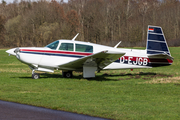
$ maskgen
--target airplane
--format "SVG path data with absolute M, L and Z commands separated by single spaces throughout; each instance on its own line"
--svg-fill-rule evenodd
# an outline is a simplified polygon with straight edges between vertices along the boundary
M 146 49 L 144 50 L 131 49 L 117 48 L 121 42 L 121 40 L 117 45 L 113 47 L 86 42 L 78 41 L 75 40 L 78 34 L 71 40 L 59 40 L 55 41 L 44 47 L 20 47 L 7 50 L 6 52 L 12 55 L 16 56 L 17 59 L 23 63 L 28 65 L 32 72 L 32 79 L 36 79 L 40 78 L 39 74 L 35 71 L 49 72 L 53 73 L 55 69 L 56 70 L 62 70 L 62 76 L 67 78 L 71 78 L 73 76 L 72 71 L 79 71 L 83 72 L 83 78 L 91 78 L 95 77 L 95 72 L 103 70 L 129 69 L 142 68 L 148 68 L 164 66 L 171 65 L 174 59 L 171 55 L 163 32 L 161 27 L 157 26 L 153 26 L 149 25 L 147 32 L 147 42 Z

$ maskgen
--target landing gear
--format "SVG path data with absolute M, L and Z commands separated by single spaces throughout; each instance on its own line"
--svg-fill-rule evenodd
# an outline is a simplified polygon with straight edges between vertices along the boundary
M 40 77 L 40 76 L 37 72 L 36 74 L 34 69 L 32 72 L 32 78 L 35 79 L 39 79 Z
M 72 71 L 62 71 L 62 76 L 66 78 L 71 78 L 73 76 Z
M 38 73 L 34 73 L 33 75 L 32 73 L 32 78 L 35 79 L 39 79 L 40 77 Z

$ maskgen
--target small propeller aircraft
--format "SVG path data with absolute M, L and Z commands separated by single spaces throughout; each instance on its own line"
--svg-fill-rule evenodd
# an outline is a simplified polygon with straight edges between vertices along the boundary
M 88 78 L 95 77 L 95 71 L 107 70 L 116 69 L 124 69 L 145 68 L 149 68 L 163 66 L 171 65 L 173 62 L 173 58 L 171 55 L 165 39 L 164 34 L 161 27 L 155 26 L 150 26 L 149 24 L 147 32 L 147 45 L 145 50 L 127 49 L 117 48 L 121 41 L 115 47 L 111 47 L 92 43 L 79 41 L 75 41 L 78 34 L 71 40 L 58 40 L 44 47 L 22 47 L 10 49 L 6 51 L 8 53 L 17 57 L 18 60 L 25 64 L 27 64 L 32 71 L 32 79 L 39 79 L 39 74 L 34 71 L 52 72 L 56 69 L 58 70 L 62 70 L 62 76 L 68 78 L 72 77 L 72 71 L 83 71 L 83 78 Z

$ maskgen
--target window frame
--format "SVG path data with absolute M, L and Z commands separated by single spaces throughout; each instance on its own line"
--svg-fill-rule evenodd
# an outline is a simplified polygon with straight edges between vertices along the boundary
M 92 45 L 80 44 L 79 43 L 75 43 L 75 52 L 85 52 L 85 53 L 93 53 L 93 49 L 94 49 Z M 80 45 L 80 46 L 84 46 L 85 48 L 84 50 L 79 50 L 77 51 L 77 46 Z M 88 47 L 90 47 L 90 49 Z M 85 46 L 86 46 L 86 47 Z M 78 49 L 79 49 L 79 48 Z M 88 49 L 87 48 L 88 48 Z M 89 50 L 88 49 L 89 49 Z M 88 50 L 88 51 L 87 51 Z
M 62 51 L 72 51 L 70 52 L 74 51 L 75 47 L 74 49 L 74 43 L 62 42 L 61 42 L 57 50 Z M 68 50 L 67 48 L 67 50 L 63 49 L 60 49 L 60 48 L 62 44 L 72 44 L 72 50 Z

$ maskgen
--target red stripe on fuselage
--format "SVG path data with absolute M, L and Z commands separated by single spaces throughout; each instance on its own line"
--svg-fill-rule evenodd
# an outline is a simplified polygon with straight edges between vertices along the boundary
M 32 52 L 36 52 L 47 53 L 55 53 L 59 54 L 57 53 L 62 54 L 66 54 L 77 55 L 88 56 L 94 54 L 92 53 L 86 53 L 78 52 L 66 51 L 62 51 L 48 50 L 38 50 L 24 49 L 20 49 L 20 51 Z

